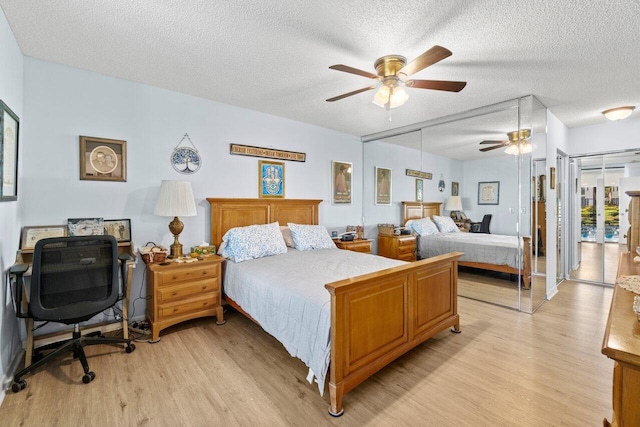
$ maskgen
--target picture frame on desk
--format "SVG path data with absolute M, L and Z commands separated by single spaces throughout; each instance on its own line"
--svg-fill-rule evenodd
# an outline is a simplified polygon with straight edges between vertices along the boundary
M 104 235 L 104 222 L 103 218 L 69 218 L 67 223 L 68 233 L 69 236 L 83 236 Z
M 118 243 L 123 242 L 131 242 L 131 223 L 130 219 L 119 219 L 115 220 L 103 220 L 104 228 L 104 234 L 109 235 L 115 237 Z
M 26 226 L 22 228 L 22 232 L 20 246 L 20 250 L 25 250 L 32 251 L 39 240 L 46 238 L 63 237 L 67 236 L 67 226 L 63 225 L 47 225 L 43 226 Z

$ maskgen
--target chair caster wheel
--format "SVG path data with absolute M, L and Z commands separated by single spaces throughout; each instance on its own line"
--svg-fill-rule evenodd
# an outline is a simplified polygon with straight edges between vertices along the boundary
M 125 349 L 126 353 L 132 353 L 135 349 L 136 348 L 135 344 L 128 344 Z
M 24 380 L 20 380 L 18 381 L 13 383 L 11 388 L 13 392 L 13 393 L 17 393 L 22 390 L 26 387 L 26 383 Z
M 94 380 L 96 375 L 95 374 L 93 371 L 91 371 L 83 375 L 82 380 L 84 384 L 87 384 Z

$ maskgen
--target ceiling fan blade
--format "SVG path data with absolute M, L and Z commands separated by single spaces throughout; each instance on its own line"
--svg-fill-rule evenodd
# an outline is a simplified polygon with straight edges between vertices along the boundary
M 378 79 L 379 77 L 378 75 L 365 71 L 341 64 L 336 64 L 338 65 L 333 65 L 329 67 L 331 69 L 341 71 L 366 77 L 373 79 Z
M 509 142 L 510 141 L 502 140 L 485 140 L 479 143 L 482 144 L 505 144 Z
M 481 149 L 478 151 L 484 152 L 489 151 L 500 148 L 503 148 L 509 145 L 510 144 L 499 144 L 501 145 L 497 145 L 492 147 L 479 148 Z
M 361 93 L 366 91 L 375 89 L 375 86 L 368 86 L 370 87 L 363 88 L 347 93 L 331 98 L 326 100 L 326 102 L 333 102 L 354 95 Z
M 402 73 L 409 76 L 452 55 L 452 52 L 445 48 L 437 45 L 436 45 L 416 58 L 411 62 L 398 71 L 398 73 Z
M 429 80 L 409 80 L 413 82 L 409 87 L 425 89 L 439 90 L 444 91 L 459 92 L 466 86 L 466 82 L 451 81 Z

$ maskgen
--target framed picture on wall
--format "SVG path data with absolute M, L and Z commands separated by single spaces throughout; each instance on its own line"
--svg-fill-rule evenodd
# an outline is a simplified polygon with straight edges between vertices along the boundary
M 415 200 L 418 202 L 422 202 L 423 198 L 423 180 L 421 179 L 416 179 L 415 182 Z
M 375 167 L 375 205 L 391 205 L 392 191 L 392 170 L 387 168 Z
M 499 205 L 499 187 L 500 183 L 496 181 L 497 182 L 478 182 L 478 205 Z
M 2 101 L 0 101 L 0 171 L 2 180 L 2 184 L 0 188 L 0 201 L 13 201 L 17 200 L 18 155 L 19 119 L 7 105 Z
M 61 225 L 50 225 L 48 226 L 26 226 L 22 228 L 22 233 L 20 245 L 20 250 L 32 250 L 35 248 L 35 244 L 40 240 L 45 238 L 64 237 L 67 235 L 67 226 Z
M 459 194 L 459 183 L 457 182 L 452 182 L 451 195 L 454 196 L 458 196 Z
M 118 181 L 126 182 L 126 141 L 84 136 L 80 136 L 80 180 Z
M 285 176 L 284 163 L 263 160 L 259 160 L 259 165 L 258 175 L 259 197 L 262 198 L 284 198 L 285 180 Z
M 352 200 L 352 176 L 353 164 L 349 162 L 332 161 L 332 204 L 340 205 L 343 204 L 351 204 Z

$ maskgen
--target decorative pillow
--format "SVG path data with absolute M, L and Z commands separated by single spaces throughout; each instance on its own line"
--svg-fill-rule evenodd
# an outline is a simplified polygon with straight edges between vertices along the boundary
M 337 247 L 331 238 L 327 230 L 324 226 L 316 225 L 303 225 L 291 223 L 288 223 L 295 245 L 295 248 L 302 251 L 307 250 L 335 248 Z
M 295 248 L 295 246 L 291 232 L 291 230 L 286 226 L 280 226 L 280 229 L 282 233 L 286 246 L 291 248 Z
M 446 216 L 433 216 L 433 220 L 434 220 L 439 230 L 443 233 L 460 232 L 459 229 L 451 218 Z
M 411 226 L 414 231 L 421 236 L 426 236 L 435 234 L 439 233 L 438 227 L 433 222 L 430 218 L 426 217 L 419 220 L 413 220 Z
M 224 252 L 227 258 L 237 263 L 252 259 L 285 253 L 287 252 L 287 247 L 277 222 L 264 225 L 254 225 L 243 227 L 232 228 L 226 232 L 222 240 L 225 244 Z

